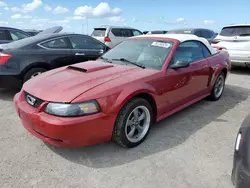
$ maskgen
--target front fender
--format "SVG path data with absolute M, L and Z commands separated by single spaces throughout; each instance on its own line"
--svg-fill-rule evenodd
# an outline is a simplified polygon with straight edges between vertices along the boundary
M 105 100 L 106 105 L 104 105 L 104 109 L 105 113 L 115 113 L 117 114 L 126 103 L 134 97 L 139 94 L 146 93 L 152 96 L 155 101 L 156 91 L 151 85 L 144 83 L 142 84 L 134 84 L 123 88 L 120 92 L 110 96 L 106 97 L 102 99 L 99 99 L 101 103 L 104 103 Z

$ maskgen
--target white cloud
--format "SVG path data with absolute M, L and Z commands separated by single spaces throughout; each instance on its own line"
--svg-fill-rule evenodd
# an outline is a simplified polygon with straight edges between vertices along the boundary
M 8 7 L 4 7 L 4 10 L 8 11 L 10 9 Z
M 20 8 L 16 7 L 12 7 L 11 10 L 13 12 L 19 12 L 20 10 Z
M 0 13 L 1 16 L 3 14 L 1 13 Z
M 33 17 L 29 15 L 25 15 L 20 18 L 27 19 L 31 19 Z
M 33 17 L 29 15 L 24 15 L 24 16 L 20 14 L 15 14 L 10 17 L 13 19 L 29 19 Z
M 179 18 L 177 19 L 176 20 L 177 23 L 182 23 L 186 21 L 184 18 Z
M 19 21 L 15 23 L 19 24 L 23 24 L 25 23 L 21 21 Z
M 133 17 L 132 22 L 137 22 L 138 21 L 135 17 L 134 19 Z
M 40 7 L 43 3 L 42 4 L 42 0 L 33 0 L 31 3 L 25 4 L 22 5 L 22 12 L 32 12 L 36 9 Z
M 119 16 L 112 16 L 114 17 L 109 17 L 108 19 L 110 22 L 121 23 L 125 21 L 125 19 Z
M 69 12 L 69 10 L 67 8 L 59 6 L 58 6 L 54 9 L 53 13 L 56 14 L 63 14 Z
M 33 18 L 31 21 L 31 23 L 45 23 L 49 21 L 49 19 L 45 18 Z
M 23 16 L 20 14 L 15 14 L 10 17 L 13 19 L 19 19 Z
M 74 12 L 74 13 L 76 16 L 89 17 L 93 18 L 108 17 L 119 16 L 121 14 L 122 10 L 119 8 L 111 8 L 108 3 L 105 3 L 103 2 L 101 3 L 95 7 L 85 5 L 85 6 L 78 7 Z
M 56 24 L 65 24 L 70 22 L 70 20 L 69 19 L 65 19 L 63 20 L 59 20 L 49 21 L 49 23 Z
M 204 24 L 215 24 L 215 21 L 213 20 L 204 20 Z
M 47 3 L 44 7 L 45 11 L 50 12 L 48 11 L 52 11 L 52 7 L 50 7 Z
M 6 21 L 0 21 L 0 24 L 3 25 L 7 25 L 10 24 Z
M 0 7 L 7 7 L 7 3 L 3 2 L 5 1 L 0 1 Z
M 86 19 L 84 17 L 80 16 L 75 16 L 71 18 L 74 20 L 79 20 Z

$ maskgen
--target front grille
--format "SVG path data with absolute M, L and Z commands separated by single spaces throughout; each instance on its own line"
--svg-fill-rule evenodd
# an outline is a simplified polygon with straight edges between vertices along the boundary
M 34 97 L 34 96 L 30 94 L 25 92 L 25 99 L 27 103 L 35 108 L 38 108 L 44 101 L 36 97 Z M 32 102 L 27 98 L 30 97 L 36 101 L 34 103 L 30 103 Z

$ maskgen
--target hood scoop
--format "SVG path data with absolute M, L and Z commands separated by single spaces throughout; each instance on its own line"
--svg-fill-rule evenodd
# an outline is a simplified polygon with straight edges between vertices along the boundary
M 90 61 L 88 62 L 80 63 L 68 66 L 67 69 L 70 69 L 76 71 L 87 73 L 89 73 L 105 69 L 113 67 L 113 65 L 111 65 L 104 63 L 96 63 L 92 61 Z
M 69 69 L 81 72 L 88 72 L 86 71 L 88 70 L 84 69 L 77 67 L 72 66 L 68 66 L 68 70 Z

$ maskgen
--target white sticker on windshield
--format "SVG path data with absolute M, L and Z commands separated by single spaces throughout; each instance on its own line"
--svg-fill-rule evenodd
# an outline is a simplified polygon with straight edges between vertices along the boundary
M 191 31 L 184 31 L 184 33 L 191 33 Z
M 169 43 L 159 42 L 154 42 L 150 45 L 160 47 L 169 48 L 171 45 Z

